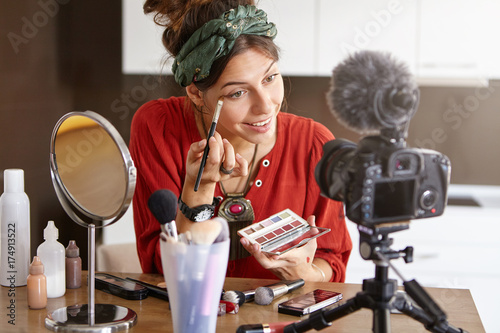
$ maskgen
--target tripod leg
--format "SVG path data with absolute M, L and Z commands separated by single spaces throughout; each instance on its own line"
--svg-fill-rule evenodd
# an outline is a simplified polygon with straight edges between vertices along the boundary
M 376 333 L 390 333 L 391 326 L 390 319 L 390 309 L 377 307 L 378 308 L 373 309 L 373 332 Z
M 411 299 L 404 293 L 399 293 L 396 295 L 396 299 L 393 303 L 394 307 L 398 310 L 423 324 L 426 329 L 431 332 L 440 333 L 466 333 L 466 331 L 448 324 L 445 318 L 438 321 L 433 320 L 433 318 L 425 311 L 421 308 L 412 304 Z

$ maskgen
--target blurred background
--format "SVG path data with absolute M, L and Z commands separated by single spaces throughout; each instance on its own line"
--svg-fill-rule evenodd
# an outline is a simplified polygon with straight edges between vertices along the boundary
M 458 211 L 446 229 L 434 241 L 442 244 L 444 239 L 455 240 L 460 244 L 470 244 L 469 253 L 484 239 L 488 245 L 486 253 L 476 252 L 475 257 L 500 258 L 498 242 L 487 237 L 492 228 L 498 229 L 492 219 L 498 220 L 500 178 L 499 173 L 500 157 L 498 146 L 500 139 L 500 51 L 494 37 L 500 32 L 500 25 L 496 16 L 500 10 L 498 3 L 486 0 L 470 1 L 427 0 L 409 1 L 357 1 L 317 0 L 307 2 L 295 0 L 267 0 L 259 2 L 271 20 L 278 24 L 279 32 L 277 42 L 282 49 L 282 71 L 288 91 L 288 112 L 312 118 L 326 125 L 336 136 L 357 141 L 360 135 L 342 127 L 328 110 L 324 93 L 328 92 L 332 68 L 351 51 L 358 49 L 377 49 L 389 51 L 408 64 L 419 82 L 421 93 L 419 110 L 411 123 L 408 141 L 410 146 L 435 149 L 447 155 L 452 163 L 452 184 L 457 184 L 457 199 L 472 199 L 472 209 L 483 206 L 493 211 L 485 215 L 465 207 L 468 213 Z M 31 255 L 43 240 L 43 232 L 48 220 L 54 220 L 60 232 L 59 241 L 66 247 L 70 239 L 76 239 L 86 268 L 87 230 L 73 223 L 63 211 L 55 195 L 49 171 L 49 146 L 52 130 L 58 119 L 67 112 L 91 110 L 99 113 L 108 119 L 128 143 L 132 117 L 139 106 L 149 100 L 184 94 L 169 75 L 169 66 L 162 48 L 158 30 L 150 18 L 142 14 L 142 0 L 120 0 L 97 1 L 41 0 L 37 1 L 1 1 L 0 9 L 0 169 L 21 168 L 25 170 L 25 189 L 31 201 Z M 358 255 L 354 242 L 352 282 L 359 281 L 358 276 L 370 277 L 373 271 L 361 262 L 356 266 Z M 498 281 L 500 272 L 488 270 L 482 275 Z M 129 219 L 126 239 L 134 240 L 133 228 Z M 472 214 L 460 226 L 452 221 L 463 215 Z M 473 241 L 468 236 L 471 230 L 483 230 Z M 421 236 L 425 238 L 439 229 L 423 229 Z M 482 216 L 485 224 L 481 226 L 474 216 Z M 430 280 L 427 285 L 443 286 L 447 283 L 434 283 Z M 106 236 L 98 231 L 98 239 L 101 243 Z M 450 286 L 469 287 L 455 281 Z M 469 264 L 457 261 L 466 270 Z

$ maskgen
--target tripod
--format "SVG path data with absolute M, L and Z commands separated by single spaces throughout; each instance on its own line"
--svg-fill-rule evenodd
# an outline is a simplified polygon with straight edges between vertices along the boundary
M 413 248 L 409 247 L 400 251 L 395 251 L 390 248 L 393 242 L 388 233 L 409 229 L 409 222 L 395 223 L 367 227 L 363 225 L 357 226 L 360 233 L 360 253 L 363 259 L 375 261 L 375 277 L 363 280 L 362 291 L 358 293 L 352 298 L 333 308 L 326 308 L 311 314 L 308 319 L 296 322 L 285 327 L 283 333 L 294 333 L 305 332 L 311 329 L 320 330 L 329 326 L 333 321 L 363 308 L 367 308 L 373 310 L 373 325 L 372 329 L 374 333 L 391 333 L 390 316 L 391 310 L 397 310 L 422 323 L 428 331 L 438 333 L 466 333 L 466 331 L 452 326 L 447 322 L 446 315 L 418 283 L 414 280 L 406 281 L 390 262 L 390 260 L 403 257 L 406 263 L 413 261 Z M 405 292 L 397 292 L 397 280 L 387 278 L 389 266 L 402 278 Z

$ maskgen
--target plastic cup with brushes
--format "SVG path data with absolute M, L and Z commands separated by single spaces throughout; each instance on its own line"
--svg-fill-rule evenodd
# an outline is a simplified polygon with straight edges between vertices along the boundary
M 189 231 L 184 234 L 179 234 L 176 240 L 169 236 L 160 239 L 162 263 L 166 285 L 169 295 L 172 318 L 175 333 L 186 333 L 190 332 L 205 333 L 212 333 L 216 331 L 217 315 L 227 267 L 229 252 L 229 230 L 226 219 L 218 218 L 193 224 Z

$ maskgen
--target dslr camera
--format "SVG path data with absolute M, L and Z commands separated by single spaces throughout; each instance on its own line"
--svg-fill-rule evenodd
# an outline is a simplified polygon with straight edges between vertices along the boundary
M 316 167 L 315 177 L 323 195 L 334 200 L 345 202 L 346 214 L 349 219 L 356 223 L 370 227 L 382 223 L 403 221 L 438 216 L 442 214 L 446 205 L 451 166 L 448 158 L 437 151 L 406 147 L 406 138 L 409 122 L 418 105 L 418 89 L 405 65 L 395 61 L 388 55 L 371 51 L 361 51 L 334 68 L 329 102 L 332 110 L 342 124 L 363 132 L 376 132 L 380 135 L 365 136 L 357 144 L 344 139 L 336 139 L 326 143 L 323 148 L 324 155 Z
M 450 161 L 445 155 L 429 150 L 405 148 L 399 148 L 379 137 L 374 136 L 362 139 L 358 145 L 343 139 L 333 140 L 325 144 L 323 157 L 316 167 L 316 179 L 321 189 L 322 194 L 332 199 L 346 202 L 346 216 L 354 222 L 367 225 L 431 217 L 441 215 L 446 205 L 450 168 Z

